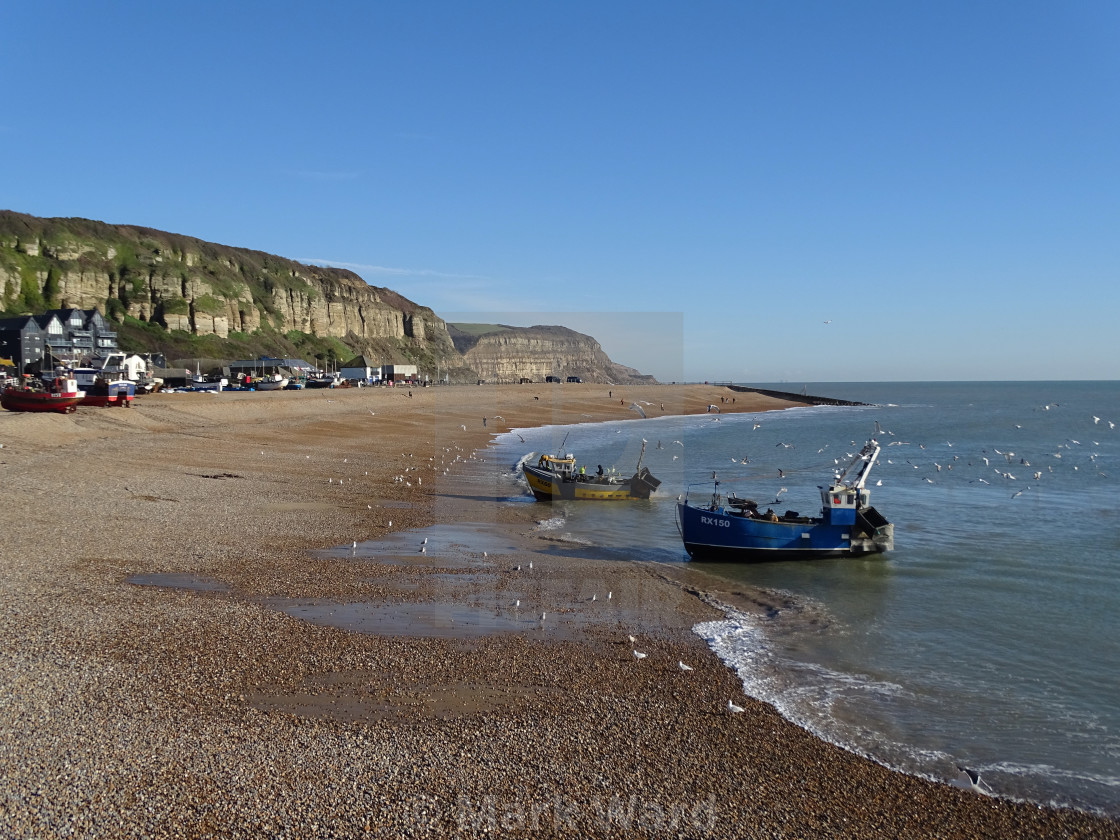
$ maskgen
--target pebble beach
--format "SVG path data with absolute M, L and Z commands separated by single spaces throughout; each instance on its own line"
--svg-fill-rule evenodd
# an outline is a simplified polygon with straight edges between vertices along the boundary
M 527 569 L 539 505 L 509 506 L 451 493 L 443 476 L 505 429 L 638 417 L 628 406 L 640 399 L 651 415 L 789 408 L 780 397 L 738 393 L 707 385 L 622 387 L 566 384 L 149 395 L 128 410 L 84 408 L 68 416 L 0 412 L 0 466 L 7 491 L 0 570 L 0 836 L 13 838 L 380 837 L 1120 837 L 1120 823 L 1095 815 L 997 799 L 898 773 L 817 739 L 744 694 L 740 683 L 690 628 L 722 616 L 719 605 L 759 598 L 698 574 L 646 562 L 606 563 L 556 551 Z M 499 521 L 513 549 L 370 553 L 361 546 L 410 530 L 476 520 Z M 521 599 L 537 619 L 529 630 L 477 633 L 430 626 L 418 605 L 462 605 L 502 610 Z M 386 617 L 380 627 L 305 620 L 352 604 L 377 605 Z M 588 591 L 611 593 L 609 611 L 587 604 Z

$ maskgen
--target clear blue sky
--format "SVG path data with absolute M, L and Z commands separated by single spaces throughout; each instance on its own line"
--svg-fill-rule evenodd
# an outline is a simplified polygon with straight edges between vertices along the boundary
M 0 56 L 0 206 L 41 216 L 72 216 L 143 225 L 303 260 L 341 265 L 454 319 L 559 324 L 593 333 L 615 360 L 667 380 L 810 381 L 970 379 L 1120 379 L 1120 4 L 1113 2 L 583 2 L 93 3 L 38 0 L 5 8 Z

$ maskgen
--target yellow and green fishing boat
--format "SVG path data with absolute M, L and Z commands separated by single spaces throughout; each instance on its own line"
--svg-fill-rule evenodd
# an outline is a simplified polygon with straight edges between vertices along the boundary
M 575 455 L 570 454 L 541 455 L 534 466 L 528 459 L 523 463 L 523 471 L 532 492 L 538 501 L 567 500 L 619 500 L 646 499 L 662 483 L 651 474 L 648 468 L 642 466 L 640 455 L 635 474 L 629 478 L 613 473 L 602 473 L 600 468 L 593 475 L 577 468 Z

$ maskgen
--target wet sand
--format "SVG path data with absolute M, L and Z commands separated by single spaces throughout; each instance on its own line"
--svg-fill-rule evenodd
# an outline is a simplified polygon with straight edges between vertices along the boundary
M 756 602 L 755 593 L 729 591 L 685 568 L 598 562 L 549 544 L 545 561 L 534 525 L 544 505 L 505 505 L 456 493 L 443 477 L 504 428 L 637 417 L 635 401 L 650 415 L 785 408 L 780 400 L 707 386 L 648 386 L 619 389 L 587 385 L 404 389 L 162 395 L 140 398 L 135 409 L 90 409 L 59 417 L 0 412 L 0 462 L 8 495 L 0 573 L 4 607 L 0 615 L 0 832 L 6 837 L 617 836 L 1120 837 L 1116 821 L 997 800 L 899 774 L 819 741 L 742 694 L 740 684 L 689 628 L 720 615 L 709 600 Z M 468 522 L 500 523 L 505 537 L 488 544 L 469 539 Z M 402 531 L 434 526 L 428 547 Z

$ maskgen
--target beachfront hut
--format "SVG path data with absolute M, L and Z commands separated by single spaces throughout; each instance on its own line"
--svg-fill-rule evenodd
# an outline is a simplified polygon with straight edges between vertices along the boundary
M 371 384 L 381 379 L 380 367 L 372 364 L 368 358 L 363 355 L 355 357 L 340 367 L 339 374 L 342 379 L 363 381 Z
M 314 373 L 315 368 L 306 361 L 299 359 L 272 357 L 263 356 L 258 359 L 233 361 L 228 366 L 228 375 L 233 379 L 246 375 L 254 377 L 270 375 L 276 373 L 284 376 L 305 378 Z
M 416 365 L 398 364 L 391 364 L 381 366 L 381 375 L 383 380 L 395 382 L 413 381 L 418 379 L 418 369 Z

